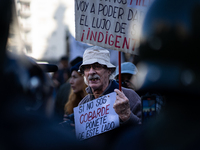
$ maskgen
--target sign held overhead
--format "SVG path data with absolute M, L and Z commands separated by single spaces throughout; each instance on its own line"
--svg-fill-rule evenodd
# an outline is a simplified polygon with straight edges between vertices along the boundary
M 139 42 L 139 38 L 141 27 L 142 22 L 147 9 L 152 2 L 149 0 L 100 0 L 96 1 L 88 0 L 75 0 L 75 26 L 76 40 L 86 43 L 99 46 L 110 49 L 121 51 L 127 53 L 134 54 L 138 54 L 137 49 Z

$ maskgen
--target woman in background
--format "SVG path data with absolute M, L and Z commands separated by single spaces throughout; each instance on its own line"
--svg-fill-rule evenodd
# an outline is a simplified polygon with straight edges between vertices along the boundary
M 84 77 L 78 72 L 79 68 L 79 66 L 80 66 L 82 62 L 78 62 L 78 63 L 71 67 L 70 71 L 71 73 L 71 77 L 69 82 L 71 86 L 71 89 L 69 97 L 67 103 L 65 104 L 64 111 L 65 112 L 63 120 L 65 121 L 67 116 L 71 114 L 73 114 L 73 108 L 78 106 L 78 104 L 87 94 L 85 90 L 87 86 L 84 81 Z

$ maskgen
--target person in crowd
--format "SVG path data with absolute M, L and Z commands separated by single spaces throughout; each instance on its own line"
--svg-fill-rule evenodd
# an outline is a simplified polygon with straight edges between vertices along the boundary
M 65 104 L 64 111 L 67 116 L 68 113 L 68 115 L 73 113 L 73 108 L 78 106 L 79 103 L 86 95 L 87 94 L 85 88 L 86 90 L 87 85 L 85 84 L 83 76 L 78 72 L 79 68 L 80 64 L 81 66 L 82 61 L 80 62 L 79 62 L 70 69 L 71 75 L 70 81 L 69 82 L 71 86 L 71 90 L 67 103 Z
M 76 57 L 70 61 L 70 66 L 73 66 L 79 62 L 83 60 L 84 59 L 80 56 L 78 56 Z
M 70 70 L 68 64 L 68 57 L 66 56 L 62 56 L 59 61 L 58 68 L 58 70 L 53 74 L 52 79 L 53 79 L 56 91 L 60 88 L 60 86 L 66 82 L 70 77 Z
M 60 119 L 61 122 L 63 120 L 63 116 L 65 113 L 64 108 L 69 99 L 69 95 L 73 93 L 73 89 L 72 91 L 70 82 L 72 77 L 71 77 L 62 85 L 61 86 L 57 92 L 55 100 L 55 113 Z M 72 66 L 70 70 L 70 73 L 72 73 L 72 71 L 76 70 L 76 68 L 82 60 L 82 57 L 79 56 L 77 57 L 70 62 L 70 66 Z M 76 76 L 79 77 L 81 76 Z
M 199 15 L 200 11 L 200 0 L 175 0 L 177 1 L 169 0 L 155 0 L 147 12 L 144 21 L 142 29 L 141 42 L 139 48 L 139 53 L 141 60 L 137 66 L 139 70 L 143 70 L 145 74 L 144 76 L 138 76 L 137 78 L 140 83 L 138 84 L 137 91 L 157 91 L 165 96 L 165 105 L 161 110 L 159 115 L 137 128 L 129 130 L 130 128 L 122 134 L 120 139 L 116 140 L 116 144 L 114 148 L 118 150 L 125 149 L 132 149 L 143 150 L 153 150 L 157 149 L 172 150 L 181 150 L 200 149 L 200 128 L 199 130 L 200 122 L 199 116 L 200 116 L 198 101 L 200 100 L 200 95 L 199 91 L 200 87 L 200 72 L 198 66 L 200 65 L 199 56 L 199 51 L 200 47 L 199 43 L 200 39 L 200 19 Z
M 86 90 L 87 85 L 85 84 L 83 76 L 78 72 L 79 68 L 80 64 L 81 66 L 82 61 L 78 62 L 78 63 L 71 67 L 70 71 L 71 73 L 71 77 L 69 82 L 71 86 L 70 94 L 66 103 L 65 104 L 64 109 L 64 113 L 63 122 L 62 122 L 59 124 L 63 126 L 61 127 L 69 126 L 73 129 L 71 130 L 74 131 L 74 115 L 73 108 L 78 106 L 78 104 L 87 94 L 85 88 Z
M 61 86 L 59 89 L 56 94 L 55 101 L 55 115 L 59 118 L 59 122 L 63 120 L 64 108 L 65 105 L 68 100 L 68 98 L 70 94 L 70 92 L 71 86 L 69 82 L 70 78 L 67 82 L 62 85 Z
M 80 72 L 83 73 L 87 83 L 89 87 L 86 90 L 88 94 L 79 104 L 83 104 L 97 98 L 101 96 L 115 91 L 117 94 L 116 100 L 114 106 L 113 106 L 121 121 L 124 122 L 128 121 L 128 120 L 136 124 L 139 124 L 140 122 L 141 113 L 140 108 L 140 104 L 141 104 L 139 95 L 134 91 L 129 89 L 125 88 L 122 87 L 122 91 L 119 90 L 119 86 L 117 82 L 115 80 L 111 80 L 109 79 L 111 75 L 115 70 L 116 67 L 112 64 L 110 62 L 110 55 L 109 51 L 103 48 L 98 46 L 96 46 L 86 49 L 83 55 L 83 62 L 80 66 Z
M 129 62 L 125 62 L 121 64 L 121 82 L 122 80 L 121 84 L 122 83 L 121 85 L 126 88 L 129 88 L 135 90 L 135 87 L 132 82 L 131 82 L 137 73 L 138 72 L 137 68 L 133 63 Z M 116 81 L 119 82 L 119 66 L 117 66 L 115 76 Z
M 110 62 L 110 55 L 109 51 L 101 47 L 97 46 L 93 46 L 85 50 L 84 54 L 83 55 L 83 63 L 79 66 L 80 71 L 84 76 L 86 82 L 88 86 L 86 89 L 88 95 L 83 98 L 80 102 L 79 105 L 80 105 L 93 100 L 107 94 L 112 92 L 116 92 L 117 94 L 113 108 L 119 116 L 121 125 L 122 126 L 127 123 L 128 125 L 129 123 L 133 126 L 136 126 L 141 123 L 141 103 L 139 95 L 134 91 L 131 89 L 129 89 L 122 87 L 122 91 L 119 90 L 119 85 L 114 79 L 110 79 L 110 78 L 116 67 L 112 64 Z M 114 137 L 111 133 L 114 133 L 112 132 L 110 130 L 108 134 L 102 134 L 88 139 L 91 144 L 95 144 L 93 142 L 98 145 L 98 148 L 102 148 L 102 146 L 108 145 L 112 143 L 111 140 L 115 138 Z M 111 137 L 107 135 L 110 133 L 111 136 Z M 107 139 L 107 143 L 104 143 L 106 140 Z

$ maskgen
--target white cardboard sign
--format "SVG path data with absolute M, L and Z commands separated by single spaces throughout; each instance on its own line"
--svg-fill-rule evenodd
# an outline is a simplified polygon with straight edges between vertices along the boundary
M 77 41 L 79 41 L 106 48 L 120 51 L 133 54 L 138 54 L 137 48 L 139 44 L 139 39 L 141 27 L 142 23 L 148 7 L 149 7 L 153 0 L 75 0 L 75 37 Z
M 113 92 L 111 93 L 103 96 L 93 100 L 87 103 L 80 105 L 79 106 L 74 108 L 75 127 L 77 139 L 82 140 L 86 139 L 111 130 L 115 128 L 119 127 L 119 117 L 116 113 L 113 107 L 116 98 L 116 94 L 117 93 Z

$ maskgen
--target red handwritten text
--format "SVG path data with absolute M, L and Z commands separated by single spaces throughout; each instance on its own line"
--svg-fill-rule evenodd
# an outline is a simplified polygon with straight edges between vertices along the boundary
M 89 113 L 82 114 L 80 117 L 80 123 L 82 124 L 84 122 L 90 121 L 96 118 L 109 114 L 109 108 L 110 104 L 106 105 L 106 107 L 102 107 L 97 109 L 96 112 L 94 109 L 93 113 L 91 110 Z

